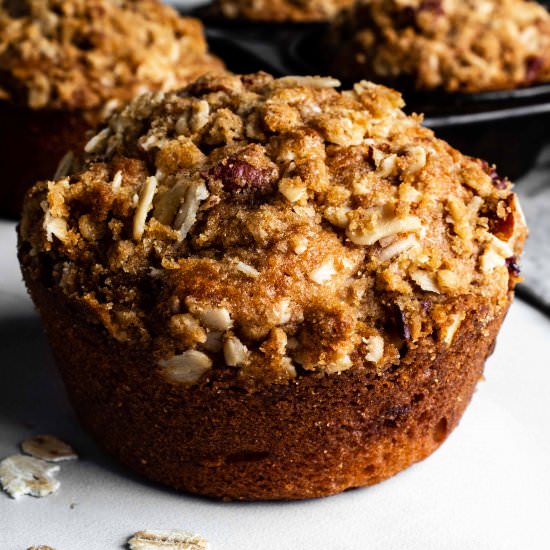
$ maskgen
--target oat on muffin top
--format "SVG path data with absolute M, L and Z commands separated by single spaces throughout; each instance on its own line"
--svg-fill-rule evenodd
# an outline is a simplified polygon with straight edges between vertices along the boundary
M 521 87 L 550 79 L 550 14 L 537 2 L 526 0 L 360 0 L 353 8 L 342 15 L 330 32 L 329 43 L 334 73 L 348 79 L 369 78 L 379 81 L 423 89 L 441 89 L 452 92 L 472 92 Z
M 121 102 L 128 100 L 143 92 L 182 86 L 200 74 L 209 70 L 222 68 L 222 62 L 208 54 L 201 23 L 196 19 L 180 17 L 172 8 L 152 0 L 7 0 L 0 4 L 0 98 L 35 109 L 43 108 L 62 109 L 98 109 L 108 102 L 111 109 L 117 100 Z
M 292 21 L 296 22 L 311 21 L 322 21 L 331 19 L 342 9 L 351 5 L 356 0 L 215 0 L 212 7 L 213 13 L 231 19 L 245 19 L 265 21 Z
M 33 278 L 43 281 L 121 343 L 151 351 L 158 366 L 173 380 L 193 384 L 224 369 L 247 381 L 283 382 L 308 372 L 335 373 L 354 367 L 383 371 L 398 363 L 400 349 L 425 340 L 450 344 L 473 299 L 482 326 L 505 308 L 518 275 L 517 258 L 527 230 L 510 184 L 484 162 L 462 155 L 420 125 L 420 116 L 405 116 L 398 92 L 364 81 L 340 93 L 333 78 L 287 77 L 279 79 L 261 73 L 245 76 L 207 75 L 176 93 L 145 95 L 132 102 L 87 143 L 85 157 L 66 164 L 58 180 L 39 183 L 28 196 L 20 229 L 20 258 Z

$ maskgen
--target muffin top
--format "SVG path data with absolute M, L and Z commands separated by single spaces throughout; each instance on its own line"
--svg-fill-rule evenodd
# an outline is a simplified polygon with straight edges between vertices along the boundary
M 6 0 L 0 4 L 0 99 L 35 109 L 76 109 L 91 110 L 103 108 L 108 101 L 108 109 L 116 107 L 116 102 L 129 100 L 141 92 L 180 87 L 208 70 L 223 68 L 221 61 L 208 54 L 201 23 L 194 19 L 181 17 L 172 9 L 154 0 Z
M 544 7 L 535 2 L 523 0 L 360 0 L 352 9 L 343 14 L 330 31 L 329 47 L 332 51 L 332 67 L 335 73 L 346 79 L 369 78 L 379 81 L 419 89 L 440 89 L 451 92 L 474 92 L 521 87 L 550 79 L 550 16 Z
M 206 75 L 178 92 L 149 94 L 134 100 L 89 141 L 82 159 L 64 159 L 56 181 L 38 183 L 27 197 L 20 229 L 20 258 L 29 278 L 45 286 L 120 343 L 151 354 L 157 367 L 171 380 L 190 384 L 223 374 L 252 383 L 283 382 L 312 373 L 337 373 L 354 367 L 382 373 L 399 363 L 402 347 L 450 345 L 465 315 L 474 310 L 480 330 L 506 307 L 518 275 L 517 259 L 527 230 L 510 184 L 485 163 L 462 155 L 421 125 L 419 116 L 405 116 L 398 92 L 364 81 L 347 91 L 337 92 L 338 80 L 316 77 L 276 78 L 260 73 L 246 76 Z
M 342 9 L 352 4 L 356 0 L 215 0 L 213 6 L 213 13 L 232 19 L 245 19 L 267 21 L 292 21 L 296 22 L 311 21 L 324 21 L 332 18 Z

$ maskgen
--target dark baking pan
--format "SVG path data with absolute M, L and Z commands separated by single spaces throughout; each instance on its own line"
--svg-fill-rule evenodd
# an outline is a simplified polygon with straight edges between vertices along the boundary
M 517 89 L 466 94 L 462 93 L 403 91 L 407 112 L 425 113 L 424 124 L 434 130 L 436 134 L 466 154 L 482 158 L 497 165 L 500 173 L 512 179 L 519 178 L 532 168 L 541 149 L 550 139 L 547 130 L 550 123 L 550 83 Z M 292 73 L 296 71 L 317 74 L 329 74 L 319 54 L 322 34 L 318 29 L 306 32 L 296 33 L 294 39 L 288 42 L 282 54 Z

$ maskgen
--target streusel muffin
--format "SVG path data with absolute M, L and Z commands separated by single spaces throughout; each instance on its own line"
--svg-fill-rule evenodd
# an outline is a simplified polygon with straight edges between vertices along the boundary
M 418 116 L 405 116 L 398 92 L 364 81 L 348 91 L 337 92 L 338 80 L 315 77 L 274 78 L 262 74 L 205 76 L 178 92 L 141 96 L 113 118 L 87 145 L 85 154 L 54 181 L 38 183 L 28 194 L 20 227 L 19 255 L 26 284 L 39 310 L 73 404 L 83 424 L 107 451 L 141 474 L 181 490 L 230 499 L 298 499 L 325 495 L 381 481 L 433 452 L 456 425 L 473 392 L 508 307 L 518 275 L 517 261 L 527 231 L 510 183 L 482 161 L 463 156 L 420 125 Z
M 353 4 L 355 0 L 215 0 L 213 6 L 213 13 L 231 19 L 242 19 L 279 22 L 283 21 L 294 22 L 305 22 L 326 21 L 331 19 L 344 8 Z
M 377 81 L 420 90 L 440 89 L 450 92 L 475 92 L 517 88 L 550 79 L 550 14 L 537 2 L 526 0 L 361 0 L 337 20 L 330 32 L 329 45 L 332 71 L 346 80 L 371 78 Z
M 99 122 L 103 115 L 142 92 L 179 87 L 207 71 L 222 68 L 222 63 L 208 53 L 200 21 L 179 16 L 175 11 L 154 0 L 23 0 L 0 3 L 0 114 L 2 121 L 0 132 L 0 162 L 4 169 L 3 183 L 0 187 L 0 212 L 14 215 L 18 214 L 25 190 L 39 179 L 53 177 L 58 162 L 69 149 L 78 150 L 85 141 L 85 131 Z

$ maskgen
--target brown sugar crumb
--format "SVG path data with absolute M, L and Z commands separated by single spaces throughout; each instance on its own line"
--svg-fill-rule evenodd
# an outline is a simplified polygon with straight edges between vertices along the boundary
M 449 346 L 464 320 L 466 304 L 478 303 L 479 326 L 485 326 L 504 312 L 517 277 L 517 262 L 527 230 L 509 181 L 496 182 L 491 169 L 480 161 L 462 155 L 420 125 L 420 118 L 403 114 L 399 93 L 365 81 L 339 93 L 335 79 L 307 77 L 274 78 L 262 73 L 247 76 L 207 75 L 178 92 L 149 94 L 134 100 L 92 139 L 86 154 L 57 180 L 37 184 L 28 198 L 20 229 L 20 256 L 27 276 L 42 281 L 122 344 L 149 356 L 160 376 L 170 383 L 192 385 L 217 380 L 287 384 L 310 373 L 339 373 L 354 368 L 380 373 L 399 363 L 401 350 L 441 342 Z
M 226 0 L 215 0 L 212 9 L 214 14 L 231 19 L 246 19 L 268 21 L 324 21 L 332 18 L 342 9 L 351 5 L 354 0 Z
M 196 19 L 181 17 L 172 9 L 154 0 L 76 0 L 23 0 L 19 2 L 2 3 L 0 9 L 0 97 L 33 108 L 103 109 L 107 111 L 145 91 L 175 88 L 209 70 L 221 70 L 222 63 L 208 53 L 201 23 Z
M 336 21 L 330 33 L 328 48 L 333 51 L 332 66 L 334 73 L 346 79 L 370 78 L 377 81 L 420 89 L 441 89 L 451 92 L 472 92 L 514 88 L 550 80 L 550 15 L 539 3 L 527 0 L 391 0 L 360 0 Z

